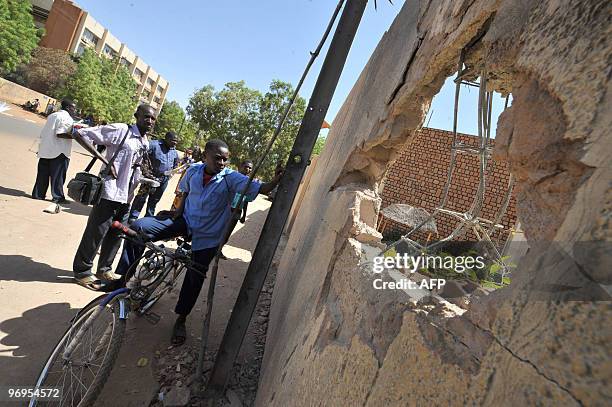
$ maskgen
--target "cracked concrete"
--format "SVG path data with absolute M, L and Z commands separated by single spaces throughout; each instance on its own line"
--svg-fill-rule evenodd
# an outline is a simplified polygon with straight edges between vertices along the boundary
M 271 307 L 270 324 L 257 400 L 257 406 L 322 405 L 404 406 L 415 405 L 609 405 L 612 398 L 611 342 L 609 288 L 612 266 L 610 219 L 612 170 L 609 165 L 612 149 L 609 130 L 612 126 L 610 79 L 612 53 L 610 44 L 612 3 L 604 1 L 512 0 L 407 0 L 399 15 L 381 41 L 337 116 L 293 226 L 279 270 Z M 389 163 L 420 127 L 434 95 L 457 66 L 460 52 L 467 46 L 466 63 L 477 71 L 485 64 L 491 73 L 490 87 L 504 94 L 513 93 L 513 106 L 500 117 L 495 154 L 507 160 L 518 182 L 518 217 L 527 233 L 531 249 L 513 274 L 513 285 L 472 301 L 467 312 L 430 296 L 415 302 L 401 290 L 374 290 L 371 275 L 358 267 L 380 247 L 380 237 L 375 229 L 380 203 L 378 196 Z

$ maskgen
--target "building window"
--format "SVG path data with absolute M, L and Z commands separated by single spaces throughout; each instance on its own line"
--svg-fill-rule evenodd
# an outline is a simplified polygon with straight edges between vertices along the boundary
M 162 94 L 163 90 L 163 88 L 159 85 L 158 85 L 156 90 L 158 94 Z
M 154 82 L 152 78 L 147 78 L 147 82 L 146 82 L 148 87 L 151 88 L 154 84 Z
M 99 38 L 89 30 L 86 28 L 83 33 L 82 38 L 84 42 L 92 45 L 95 46 L 97 45 Z
M 150 92 L 150 91 L 145 89 L 142 93 L 142 97 L 146 99 L 147 101 L 149 98 L 151 93 Z
M 126 67 L 126 68 L 130 66 L 131 64 L 125 57 L 121 57 L 120 60 L 120 64 L 125 67 Z
M 134 76 L 138 81 L 138 82 L 142 83 L 142 81 L 144 74 L 140 69 L 136 68 L 134 72 Z
M 159 96 L 155 96 L 154 98 L 154 102 L 158 104 L 160 104 L 161 100 Z
M 114 50 L 107 44 L 105 44 L 103 48 L 103 54 L 108 57 L 111 58 L 115 57 L 116 53 L 117 54 L 115 50 Z
M 84 53 L 86 46 L 81 42 L 80 42 L 76 50 L 76 55 L 80 56 Z

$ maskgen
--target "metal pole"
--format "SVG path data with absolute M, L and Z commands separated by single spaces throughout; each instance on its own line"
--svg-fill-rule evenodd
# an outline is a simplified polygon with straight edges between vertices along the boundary
M 257 161 L 247 183 L 244 187 L 239 200 L 237 207 L 242 207 L 243 199 L 259 169 L 265 160 L 271 149 L 275 141 L 280 134 L 283 125 L 292 108 L 302 86 L 315 60 L 318 56 L 330 33 L 341 10 L 345 0 L 339 0 L 325 31 L 315 51 L 310 53 L 311 57 L 291 97 L 287 103 L 284 112 L 279 121 L 272 137 L 268 142 L 261 156 Z M 199 379 L 203 380 L 203 365 L 205 356 L 208 346 L 208 337 L 210 320 L 212 313 L 212 307 L 220 254 L 224 244 L 228 241 L 235 226 L 240 216 L 240 211 L 233 210 L 230 222 L 226 225 L 224 233 L 224 243 L 218 246 L 213 265 L 209 281 L 209 286 L 206 304 L 206 311 L 202 331 L 202 341 L 196 375 Z
M 217 397 L 222 395 L 231 373 L 232 367 L 236 359 L 256 305 L 301 180 L 308 165 L 312 151 L 338 82 L 355 35 L 368 0 L 348 0 L 343 11 L 322 67 L 287 163 L 281 182 L 265 223 L 223 337 L 206 389 L 206 396 Z
M 179 138 L 182 132 L 183 126 L 185 122 L 187 114 L 185 111 L 180 127 L 178 131 L 178 134 Z

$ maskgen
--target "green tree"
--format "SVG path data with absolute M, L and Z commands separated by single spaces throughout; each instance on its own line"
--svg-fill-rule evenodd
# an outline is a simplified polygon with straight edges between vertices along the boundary
M 29 61 L 31 53 L 36 47 L 42 32 L 35 27 L 33 17 L 31 13 L 32 5 L 29 1 L 19 0 L 0 0 L 0 74 L 4 75 L 9 73 L 15 71 L 20 64 L 24 64 Z
M 313 149 L 312 155 L 319 155 L 322 151 L 326 141 L 326 137 L 319 135 L 316 141 L 315 145 Z
M 275 79 L 265 94 L 247 87 L 243 81 L 227 83 L 222 90 L 217 91 L 210 85 L 205 86 L 194 93 L 191 98 L 187 110 L 192 119 L 199 127 L 205 140 L 218 138 L 228 142 L 231 154 L 231 163 L 236 166 L 244 159 L 256 159 L 261 155 L 272 136 L 289 99 L 294 91 L 292 85 Z M 277 164 L 286 162 L 306 106 L 305 100 L 299 96 L 287 119 L 279 136 L 263 164 L 259 175 L 265 178 L 271 177 Z
M 177 133 L 179 137 L 178 148 L 182 150 L 196 146 L 198 133 L 198 126 L 185 116 L 186 114 L 177 101 L 169 101 L 164 104 L 156 122 L 155 128 L 155 132 L 159 137 L 163 137 L 167 132 L 171 131 Z
M 87 48 L 78 61 L 76 73 L 67 80 L 65 86 L 60 94 L 65 97 L 69 97 L 75 100 L 80 110 L 85 114 L 92 114 L 97 121 L 116 122 L 131 122 L 137 103 L 135 95 L 138 86 L 125 67 L 121 66 L 116 59 L 110 59 L 98 56 L 92 51 Z
M 186 120 L 179 135 L 178 149 L 183 150 L 197 146 L 203 147 L 200 142 L 198 126 L 190 120 Z
M 30 62 L 22 68 L 24 75 L 27 87 L 47 95 L 56 96 L 70 76 L 74 75 L 77 70 L 77 65 L 68 53 L 63 50 L 39 47 L 34 50 Z
M 155 129 L 155 133 L 161 136 L 170 131 L 178 133 L 185 117 L 185 113 L 178 103 L 175 101 L 166 101 L 163 106 L 156 122 Z

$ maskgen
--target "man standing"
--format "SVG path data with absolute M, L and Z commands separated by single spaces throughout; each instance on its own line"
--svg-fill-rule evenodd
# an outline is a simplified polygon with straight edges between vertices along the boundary
M 49 115 L 47 121 L 40 134 L 40 139 L 38 151 L 38 155 L 39 159 L 35 184 L 32 193 L 32 199 L 44 200 L 49 186 L 49 181 L 51 181 L 51 193 L 53 202 L 60 204 L 66 202 L 63 188 L 70 159 L 72 144 L 72 138 L 71 134 L 72 128 L 74 122 L 72 117 L 75 113 L 76 107 L 74 103 L 68 99 L 61 100 L 61 110 Z
M 193 151 L 190 149 L 186 149 L 183 157 L 181 158 L 180 163 L 181 166 L 185 165 L 189 165 L 193 163 L 194 161 L 193 156 L 192 158 Z
M 142 185 L 131 206 L 129 219 L 130 223 L 138 218 L 143 207 L 148 197 L 146 216 L 154 216 L 157 203 L 159 202 L 168 184 L 170 177 L 170 171 L 177 167 L 179 163 L 179 157 L 175 147 L 178 141 L 177 135 L 172 132 L 167 132 L 163 141 L 159 140 L 150 141 L 149 146 L 148 155 L 151 166 L 152 175 L 160 182 L 160 187 L 152 188 L 146 185 Z
M 240 164 L 239 171 L 240 173 L 248 177 L 252 171 L 253 167 L 253 162 L 250 160 L 245 160 Z M 247 208 L 249 200 L 245 196 L 242 203 L 242 213 L 240 218 L 240 222 L 244 224 L 246 220 Z M 232 205 L 232 209 L 236 207 L 240 198 L 240 192 L 235 197 Z
M 132 199 L 135 187 L 141 176 L 140 165 L 149 145 L 146 135 L 154 126 L 156 119 L 155 110 L 149 104 L 141 104 L 135 113 L 136 125 L 113 124 L 81 129 L 74 133 L 75 139 L 92 154 L 107 165 L 112 156 L 116 156 L 110 170 L 111 175 L 106 177 L 100 202 L 92 207 L 87 224 L 73 262 L 73 270 L 77 283 L 96 291 L 104 286 L 102 280 L 113 280 L 111 266 L 120 245 L 119 235 L 109 227 L 115 221 L 127 222 L 129 210 L 129 203 Z M 95 279 L 91 272 L 94 258 L 99 248 L 101 250 Z M 106 157 L 102 156 L 90 142 L 99 145 L 106 146 Z
M 229 150 L 227 144 L 220 140 L 211 140 L 206 143 L 204 153 L 205 163 L 190 166 L 180 184 L 183 198 L 179 207 L 170 217 L 158 216 L 139 219 L 132 225 L 132 229 L 149 236 L 153 241 L 191 234 L 193 259 L 199 266 L 201 274 L 188 270 L 184 279 L 175 311 L 178 315 L 172 335 L 172 343 L 176 345 L 182 344 L 186 337 L 186 318 L 197 301 L 208 267 L 224 237 L 223 233 L 227 224 L 230 220 L 230 204 L 236 193 L 241 192 L 250 178 L 226 167 L 229 159 Z M 116 273 L 124 276 L 132 263 L 140 257 L 144 250 L 142 246 L 125 240 L 123 252 Z M 254 180 L 245 194 L 252 199 L 259 193 L 269 193 L 278 183 L 283 170 L 279 170 L 271 182 L 263 183 Z

